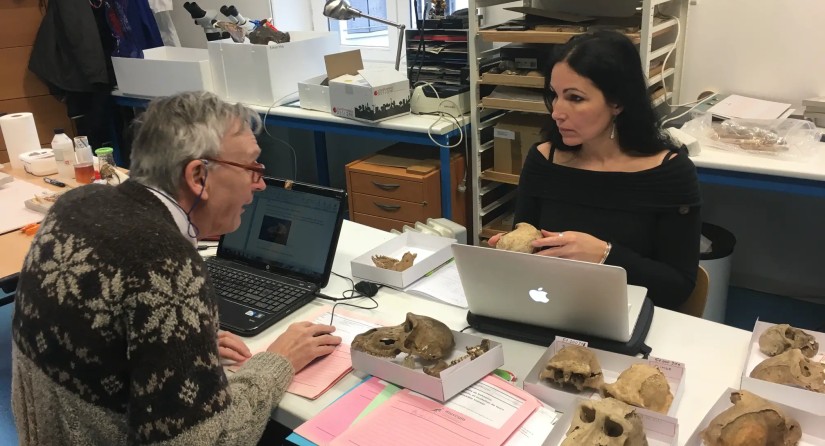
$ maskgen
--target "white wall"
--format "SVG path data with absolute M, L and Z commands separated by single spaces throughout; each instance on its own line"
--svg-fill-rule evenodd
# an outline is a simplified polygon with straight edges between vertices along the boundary
M 823 47 L 825 43 L 825 3 L 821 0 L 695 0 L 689 10 L 680 100 L 689 101 L 705 90 L 732 92 L 766 99 L 787 101 L 798 105 L 805 98 L 825 95 L 825 59 Z

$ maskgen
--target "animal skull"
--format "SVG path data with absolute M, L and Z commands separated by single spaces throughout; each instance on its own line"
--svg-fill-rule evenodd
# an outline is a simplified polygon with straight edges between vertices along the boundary
M 794 348 L 774 357 L 766 359 L 756 366 L 750 374 L 750 377 L 780 384 L 795 386 L 821 393 L 825 393 L 825 365 L 815 362 L 804 356 L 799 349 Z
M 787 324 L 779 324 L 771 327 L 763 332 L 759 339 L 760 350 L 765 354 L 769 356 L 776 356 L 790 349 L 796 348 L 801 350 L 802 354 L 809 358 L 811 358 L 818 353 L 819 345 L 815 337 L 797 328 L 792 327 Z
M 600 391 L 603 382 L 603 376 L 601 367 L 594 353 L 587 348 L 575 345 L 569 345 L 564 347 L 549 360 L 545 368 L 540 375 L 540 379 L 547 380 L 560 386 L 572 386 L 581 392 L 585 387 Z
M 615 383 L 604 385 L 603 392 L 605 397 L 612 397 L 632 405 L 652 410 L 661 413 L 666 414 L 673 400 L 667 380 L 659 369 L 648 364 L 640 363 L 633 365 L 621 373 Z
M 802 434 L 800 426 L 795 420 L 785 416 L 777 406 L 747 391 L 741 390 L 731 393 L 730 400 L 735 405 L 727 409 L 712 420 L 709 425 L 701 434 L 704 444 L 708 446 L 740 446 L 763 445 L 789 446 L 797 444 Z
M 542 237 L 541 232 L 531 224 L 522 222 L 516 224 L 516 229 L 503 235 L 499 240 L 496 246 L 496 249 L 527 253 L 533 253 L 535 249 L 531 244 L 532 241 Z
M 444 359 L 452 353 L 455 343 L 451 330 L 443 323 L 430 317 L 407 313 L 405 322 L 399 325 L 390 327 L 374 328 L 355 336 L 351 345 L 352 349 L 365 352 L 374 356 L 388 358 L 393 358 L 401 353 L 408 353 L 403 364 L 410 368 L 414 367 L 414 358 L 417 357 L 424 361 L 435 361 Z
M 587 400 L 581 402 L 567 432 L 566 437 L 560 446 L 598 445 L 603 446 L 647 446 L 647 442 L 641 418 L 631 406 L 612 398 L 600 400 Z

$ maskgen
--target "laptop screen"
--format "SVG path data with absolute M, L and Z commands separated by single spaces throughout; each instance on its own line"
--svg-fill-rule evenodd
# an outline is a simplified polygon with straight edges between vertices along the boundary
M 221 238 L 218 257 L 239 261 L 252 266 L 313 283 L 323 287 L 328 280 L 342 222 L 344 191 L 301 183 L 293 183 L 290 189 L 284 188 L 285 180 L 265 178 L 267 185 L 265 191 L 255 192 L 253 202 L 243 211 L 240 228 Z

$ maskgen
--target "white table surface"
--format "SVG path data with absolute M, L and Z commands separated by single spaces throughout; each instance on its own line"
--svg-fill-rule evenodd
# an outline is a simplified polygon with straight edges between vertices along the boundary
M 825 181 L 825 143 L 818 143 L 819 149 L 810 159 L 792 160 L 728 151 L 703 145 L 699 155 L 689 157 L 697 167 L 739 172 L 744 172 L 785 177 Z
M 651 329 L 646 342 L 653 350 L 652 355 L 686 364 L 685 390 L 678 408 L 679 430 L 679 444 L 684 444 L 722 392 L 729 387 L 738 388 L 750 338 L 749 332 L 656 307 Z M 347 311 L 376 318 L 392 325 L 402 323 L 408 311 L 437 318 L 455 330 L 466 328 L 466 310 L 430 300 L 408 295 L 402 292 L 383 287 L 375 297 L 380 306 L 372 311 L 339 306 Z M 287 393 L 272 417 L 293 429 L 313 416 L 361 380 L 364 375 L 354 372 L 347 375 L 333 387 L 314 401 Z M 334 272 L 351 277 L 350 260 L 355 257 L 393 237 L 392 234 L 345 220 L 333 266 Z M 505 369 L 514 372 L 520 383 L 544 351 L 544 347 L 493 336 L 483 335 L 504 344 Z M 265 349 L 290 323 L 308 319 L 322 307 L 332 303 L 317 299 L 255 337 L 244 339 L 252 350 Z M 323 293 L 335 297 L 350 287 L 348 282 L 333 275 Z M 352 303 L 368 302 L 362 299 Z

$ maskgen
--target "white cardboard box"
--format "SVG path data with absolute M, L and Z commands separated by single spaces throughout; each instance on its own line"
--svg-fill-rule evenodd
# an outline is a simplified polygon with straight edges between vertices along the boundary
M 126 94 L 151 97 L 158 96 L 166 96 L 185 91 L 215 91 L 209 64 L 209 53 L 206 49 L 171 47 L 165 46 L 144 50 L 144 59 L 117 57 L 111 57 L 117 81 L 119 91 Z
M 324 55 L 339 52 L 339 44 L 335 33 L 327 32 L 309 32 L 289 31 L 291 41 L 283 44 L 258 45 L 243 43 L 235 43 L 230 40 L 208 42 L 209 60 L 216 93 L 228 100 L 269 107 L 293 101 L 298 97 L 298 82 L 324 71 Z
M 825 416 L 825 394 L 819 393 L 796 387 L 774 383 L 749 377 L 756 366 L 769 357 L 760 351 L 759 344 L 759 338 L 763 332 L 775 324 L 763 322 L 757 320 L 755 324 L 746 361 L 741 380 L 741 388 L 752 392 L 770 400 L 819 415 Z M 825 333 L 804 330 L 809 334 L 815 337 L 820 345 L 820 352 L 811 359 L 820 362 L 825 361 L 823 353 L 825 346 Z
M 338 116 L 370 122 L 376 122 L 410 112 L 410 93 L 408 80 L 404 74 L 398 71 L 390 69 L 360 69 L 357 75 L 347 74 L 331 79 L 329 83 L 330 101 L 332 113 Z
M 636 411 L 641 417 L 649 446 L 676 446 L 678 438 L 678 421 L 674 418 L 670 417 L 650 411 L 646 411 L 636 408 Z M 573 419 L 577 414 L 578 403 L 582 399 L 577 399 L 575 403 L 570 409 L 566 411 L 562 417 L 555 425 L 552 431 L 543 444 L 543 446 L 556 446 L 561 444 L 564 439 Z
M 540 379 L 539 376 L 552 356 L 562 349 L 566 345 L 583 343 L 583 341 L 569 340 L 565 338 L 557 337 L 537 362 L 525 378 L 523 386 L 524 390 L 560 411 L 566 412 L 574 408 L 578 403 L 578 399 L 601 399 L 600 392 L 590 389 L 584 389 L 581 393 L 569 388 L 560 388 Z M 595 349 L 588 347 L 595 355 L 601 366 L 605 383 L 612 383 L 616 381 L 620 373 L 634 364 L 647 363 L 658 367 L 663 373 L 667 379 L 674 398 L 667 415 L 675 417 L 684 389 L 685 369 L 683 364 L 657 358 L 643 359 Z M 662 414 L 642 408 L 637 408 L 640 414 Z
M 815 415 L 805 411 L 794 408 L 775 402 L 756 392 L 751 392 L 775 403 L 785 415 L 795 419 L 799 423 L 802 430 L 802 437 L 798 446 L 825 445 L 825 417 Z M 721 394 L 716 403 L 714 404 L 684 445 L 689 446 L 700 446 L 705 443 L 701 440 L 701 432 L 706 429 L 713 419 L 725 410 L 733 405 L 730 400 L 731 393 L 736 391 L 736 389 L 729 388 Z
M 449 246 L 456 242 L 454 239 L 415 232 L 405 232 L 352 260 L 351 264 L 352 276 L 398 288 L 405 288 L 429 272 L 452 258 L 452 251 Z M 372 255 L 380 255 L 400 259 L 408 251 L 417 255 L 411 267 L 403 271 L 394 271 L 380 268 L 374 265 Z
M 329 87 L 320 84 L 328 77 L 323 74 L 298 83 L 298 91 L 300 104 L 301 108 L 316 110 L 331 113 L 329 91 Z
M 406 368 L 402 363 L 407 354 L 402 353 L 395 358 L 379 358 L 366 353 L 351 349 L 352 368 L 356 369 L 438 400 L 444 402 L 468 387 L 504 364 L 503 348 L 500 343 L 490 340 L 490 350 L 473 360 L 467 359 L 441 372 L 440 378 L 431 376 L 424 373 L 420 362 L 416 362 L 416 369 Z M 449 362 L 467 354 L 466 347 L 479 345 L 483 338 L 475 335 L 452 331 L 455 341 L 455 348 L 452 355 L 445 361 Z

